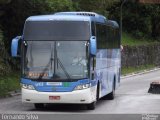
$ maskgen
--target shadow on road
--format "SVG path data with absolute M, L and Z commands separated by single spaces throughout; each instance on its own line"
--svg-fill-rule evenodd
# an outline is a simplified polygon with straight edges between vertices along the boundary
M 39 110 L 38 108 L 38 110 L 34 108 L 29 110 L 29 111 L 40 112 L 71 112 L 73 113 L 76 112 L 74 113 L 81 112 L 91 111 L 87 109 L 86 105 L 82 104 L 46 104 L 44 108 Z M 99 100 L 96 105 L 96 109 L 99 107 L 105 103 L 103 102 L 108 102 L 105 100 L 106 101 L 102 100 Z

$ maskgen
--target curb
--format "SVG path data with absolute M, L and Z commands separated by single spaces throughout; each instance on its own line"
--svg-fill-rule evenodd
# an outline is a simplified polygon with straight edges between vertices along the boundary
M 0 99 L 3 99 L 12 97 L 21 95 L 21 91 L 19 90 L 14 90 L 16 91 L 11 91 L 6 94 L 7 95 L 1 96 L 0 95 Z
M 8 93 L 10 95 L 8 96 L 14 97 L 12 96 L 17 96 L 21 95 L 21 91 L 19 90 L 14 90 L 16 91 L 12 91 Z
M 153 72 L 160 70 L 159 66 L 158 68 L 157 66 L 156 68 L 148 70 L 145 70 L 133 73 L 127 75 L 121 76 L 121 79 L 123 79 L 131 77 L 145 74 Z

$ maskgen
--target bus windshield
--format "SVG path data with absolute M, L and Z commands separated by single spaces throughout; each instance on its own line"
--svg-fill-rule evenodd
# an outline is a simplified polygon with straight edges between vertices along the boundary
M 73 80 L 82 79 L 88 78 L 88 41 L 25 41 L 24 44 L 25 44 L 24 57 L 24 73 L 23 73 L 26 78 L 40 80 L 59 81 Z

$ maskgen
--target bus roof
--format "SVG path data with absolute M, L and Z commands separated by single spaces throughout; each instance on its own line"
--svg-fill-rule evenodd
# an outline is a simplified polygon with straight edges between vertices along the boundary
M 93 12 L 59 12 L 54 14 L 48 15 L 42 15 L 36 16 L 32 16 L 26 19 L 28 20 L 25 21 L 43 21 L 58 20 L 66 20 L 81 21 L 93 21 L 101 23 L 106 23 L 106 18 L 103 16 Z

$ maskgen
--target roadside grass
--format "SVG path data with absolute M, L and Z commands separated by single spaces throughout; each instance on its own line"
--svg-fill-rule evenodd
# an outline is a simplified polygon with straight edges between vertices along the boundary
M 20 78 L 19 74 L 20 76 L 19 72 L 14 72 L 9 74 L 4 76 L 0 76 L 0 97 L 4 97 L 8 95 L 10 94 L 7 92 L 13 91 L 19 89 L 20 89 Z
M 145 70 L 149 70 L 156 67 L 155 65 L 140 65 L 142 66 L 134 67 L 122 67 L 122 72 L 121 70 L 122 74 L 123 75 L 127 75 L 128 74 L 141 72 Z
M 132 46 L 145 45 L 149 45 L 158 43 L 160 43 L 154 40 L 146 39 L 145 38 L 143 39 L 139 39 L 135 38 L 129 34 L 124 32 L 123 31 L 122 40 L 122 45 L 127 46 L 125 45 Z

